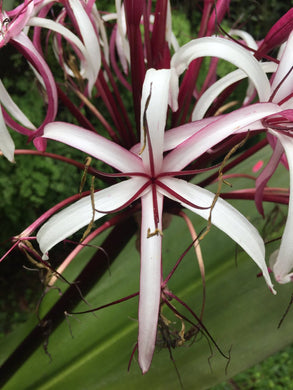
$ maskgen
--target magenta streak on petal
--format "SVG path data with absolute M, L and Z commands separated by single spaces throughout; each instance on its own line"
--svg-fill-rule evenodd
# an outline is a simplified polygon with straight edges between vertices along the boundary
M 106 210 L 95 209 L 95 211 L 100 213 L 102 214 L 106 214 L 115 213 L 120 211 L 128 206 L 141 196 L 144 191 L 151 183 L 151 182 L 149 179 L 148 181 L 144 183 L 136 193 L 129 198 L 129 200 L 122 205 L 115 209 L 104 211 Z
M 138 342 L 138 360 L 143 374 L 147 372 L 150 366 L 154 351 L 157 331 L 157 327 L 160 303 L 161 289 L 161 254 L 162 236 L 158 234 L 149 237 L 149 231 L 154 232 L 156 228 L 161 229 L 162 227 L 161 220 L 163 204 L 163 196 L 158 193 L 158 203 L 159 223 L 157 227 L 155 226 L 152 215 L 148 211 L 153 208 L 153 202 L 152 195 L 150 192 L 142 196 L 141 201 L 142 206 L 141 235 L 141 257 L 140 280 L 139 310 L 138 317 L 139 321 Z
M 145 173 L 145 170 L 142 164 L 141 158 L 117 144 L 97 134 L 83 128 L 63 122 L 56 122 L 46 125 L 44 131 L 44 135 L 46 138 L 53 139 L 57 141 L 65 143 L 70 146 L 74 147 L 98 159 L 103 161 L 113 167 L 124 173 L 133 172 L 133 168 L 137 172 Z
M 156 180 L 155 184 L 163 189 L 178 200 L 178 202 L 183 202 L 188 205 L 196 209 L 204 210 L 212 208 L 210 207 L 212 206 L 203 207 L 196 205 L 183 197 L 171 188 L 160 181 L 158 180 Z
M 292 80 L 291 80 L 293 72 L 293 64 L 290 69 L 289 69 L 287 73 L 278 84 L 275 88 L 269 100 L 270 101 L 276 101 L 275 96 L 278 92 L 282 88 L 285 83 L 287 84 L 288 82 L 285 80 L 289 78 L 290 88 L 290 93 L 292 90 L 292 86 L 291 84 Z M 282 96 L 283 99 L 286 99 L 286 96 Z
M 196 169 L 181 171 L 163 172 L 159 174 L 158 174 L 156 178 L 158 179 L 162 177 L 171 176 L 171 177 L 182 176 L 187 176 L 199 174 L 205 172 L 209 172 L 207 171 L 213 170 L 220 167 L 221 165 L 221 163 L 219 163 L 219 164 L 211 166 L 207 168 Z

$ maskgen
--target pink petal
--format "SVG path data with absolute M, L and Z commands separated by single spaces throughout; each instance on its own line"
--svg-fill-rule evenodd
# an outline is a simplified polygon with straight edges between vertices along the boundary
M 257 230 L 241 213 L 227 202 L 219 197 L 212 211 L 212 224 L 216 226 L 229 236 L 244 249 L 260 268 L 268 286 L 274 292 L 273 286 L 271 282 L 265 260 L 265 249 L 263 241 Z M 200 187 L 179 179 L 173 178 L 163 178 L 162 182 L 188 201 L 202 207 L 210 207 L 214 199 L 215 195 L 209 191 Z M 206 209 L 199 209 L 191 207 L 189 204 L 179 201 L 182 205 L 207 220 L 210 214 L 210 208 Z M 170 195 L 166 190 L 159 190 L 166 196 L 178 202 L 175 196 Z
M 88 196 L 83 198 L 56 214 L 45 223 L 40 229 L 37 235 L 37 240 L 39 244 L 41 251 L 45 254 L 55 245 L 61 241 L 89 224 L 93 216 L 93 207 L 90 196 Z M 135 178 L 120 182 L 94 194 L 94 207 L 98 210 L 105 211 L 105 213 L 96 211 L 94 215 L 94 219 L 95 221 L 106 215 L 108 211 L 114 210 L 122 206 L 137 193 L 137 190 L 145 183 L 146 179 L 137 177 Z
M 243 127 L 245 127 L 254 122 L 267 116 L 282 111 L 282 110 L 277 104 L 269 103 L 257 103 L 230 113 L 213 122 L 200 130 L 168 154 L 164 159 L 163 170 L 167 172 L 177 171 L 181 170 L 191 162 L 212 147 L 229 136 L 239 131 Z
M 144 168 L 141 159 L 136 155 L 128 151 L 119 145 L 91 131 L 85 129 L 78 126 L 63 122 L 54 122 L 45 126 L 44 131 L 44 137 L 65 143 L 66 144 L 83 151 L 88 154 L 100 160 L 101 160 L 122 172 L 144 172 Z

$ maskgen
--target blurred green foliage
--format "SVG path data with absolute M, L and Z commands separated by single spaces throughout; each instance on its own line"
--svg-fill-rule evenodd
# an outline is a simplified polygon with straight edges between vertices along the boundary
M 293 390 L 293 346 L 289 346 L 282 351 L 268 358 L 261 363 L 236 376 L 232 379 L 214 387 L 210 390 L 285 390 Z

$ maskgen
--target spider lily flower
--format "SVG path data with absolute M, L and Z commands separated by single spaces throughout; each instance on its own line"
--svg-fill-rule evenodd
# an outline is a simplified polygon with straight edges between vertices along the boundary
M 221 118 L 204 127 L 183 143 L 175 142 L 178 146 L 163 158 L 164 139 L 168 102 L 172 109 L 177 108 L 174 89 L 174 69 L 155 70 L 150 68 L 146 74 L 142 92 L 141 109 L 141 149 L 139 155 L 127 150 L 119 145 L 92 132 L 70 124 L 58 122 L 49 124 L 44 128 L 44 137 L 62 142 L 79 149 L 106 163 L 122 173 L 116 175 L 129 178 L 94 194 L 94 206 L 89 197 L 85 197 L 58 213 L 42 226 L 37 235 L 40 248 L 46 257 L 49 250 L 59 242 L 84 226 L 88 225 L 92 219 L 98 220 L 108 213 L 117 212 L 140 198 L 142 212 L 141 223 L 141 259 L 139 304 L 138 359 L 143 373 L 147 372 L 150 366 L 155 346 L 161 292 L 162 270 L 161 260 L 163 200 L 165 196 L 179 203 L 207 220 L 211 214 L 212 223 L 231 237 L 248 253 L 261 269 L 269 287 L 273 290 L 265 262 L 263 242 L 258 232 L 242 214 L 225 201 L 219 198 L 211 212 L 211 208 L 215 195 L 207 190 L 175 177 L 185 173 L 181 170 L 208 149 L 247 124 L 247 113 L 251 114 L 250 120 L 255 120 L 265 114 L 251 107 L 244 108 L 245 112 Z M 182 137 L 178 131 L 178 138 Z M 268 110 L 266 105 L 264 111 Z

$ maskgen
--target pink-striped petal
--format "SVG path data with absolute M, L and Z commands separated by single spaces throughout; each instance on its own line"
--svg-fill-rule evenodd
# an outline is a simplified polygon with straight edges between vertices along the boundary
M 286 44 L 285 48 L 281 56 L 279 65 L 272 83 L 272 89 L 273 93 L 276 88 L 278 88 L 273 98 L 273 102 L 279 102 L 287 96 L 293 93 L 293 68 L 292 70 L 293 64 L 293 33 L 292 31 Z
M 93 212 L 95 221 L 101 218 L 109 212 L 122 206 L 135 195 L 140 187 L 145 183 L 146 179 L 142 178 L 134 178 L 118 183 L 98 192 L 94 193 L 94 205 L 92 205 L 91 198 L 90 196 L 83 198 L 56 214 L 45 223 L 40 229 L 37 235 L 37 240 L 45 258 L 47 252 L 55 245 L 79 230 L 89 224 L 93 217 Z M 106 212 L 93 211 L 93 207 L 97 210 L 104 211 Z
M 227 137 L 237 132 L 242 128 L 254 123 L 254 122 L 267 116 L 282 111 L 278 104 L 271 103 L 257 103 L 230 113 L 213 122 L 200 130 L 172 151 L 165 157 L 163 165 L 163 170 L 167 172 L 178 171 L 182 169 L 206 151 Z
M 156 228 L 163 229 L 161 224 L 162 216 L 163 196 L 158 193 L 157 200 L 159 211 L 159 224 L 155 227 L 152 210 L 154 206 L 151 191 L 141 197 L 142 207 L 141 238 L 141 257 L 140 280 L 139 310 L 138 317 L 139 321 L 138 342 L 138 361 L 143 374 L 147 372 L 150 366 L 154 351 L 157 331 L 157 327 L 160 303 L 161 289 L 161 253 L 162 237 L 159 233 L 148 238 L 148 232 L 154 232 Z
M 211 219 L 212 224 L 216 226 L 230 237 L 245 250 L 248 255 L 254 260 L 261 270 L 268 286 L 274 292 L 273 286 L 269 275 L 265 260 L 265 249 L 263 240 L 254 226 L 236 209 L 227 202 L 220 198 L 218 198 L 215 205 L 212 210 Z M 173 178 L 165 178 L 161 180 L 163 183 L 188 201 L 202 207 L 211 207 L 215 195 L 209 191 L 200 187 L 179 179 Z M 180 201 L 182 205 L 207 220 L 210 214 L 210 208 L 204 209 L 193 208 L 187 203 Z M 165 190 L 160 190 L 161 193 L 173 200 L 178 201 L 175 197 L 171 195 Z
M 270 264 L 274 273 L 276 281 L 283 284 L 284 283 L 293 282 L 293 242 L 292 238 L 293 226 L 293 159 L 293 139 L 289 136 L 284 135 L 279 132 L 271 131 L 271 133 L 277 137 L 282 145 L 285 151 L 289 167 L 290 181 L 290 193 L 288 211 L 287 219 L 281 242 L 279 250 L 273 254 L 270 260 Z
M 44 131 L 44 137 L 61 142 L 80 150 L 106 163 L 122 172 L 144 172 L 144 168 L 141 159 L 133 153 L 128 151 L 119 145 L 91 131 L 85 129 L 78 126 L 63 122 L 54 122 L 45 126 Z
M 143 86 L 141 104 L 141 148 L 143 151 L 141 156 L 147 171 L 151 172 L 151 159 L 153 159 L 155 174 L 159 173 L 161 169 L 163 158 L 163 144 L 167 113 L 169 95 L 170 85 L 171 71 L 166 69 L 159 70 L 149 69 L 146 74 Z M 148 127 L 148 135 L 147 133 L 146 124 Z M 147 121 L 147 124 L 143 122 Z

